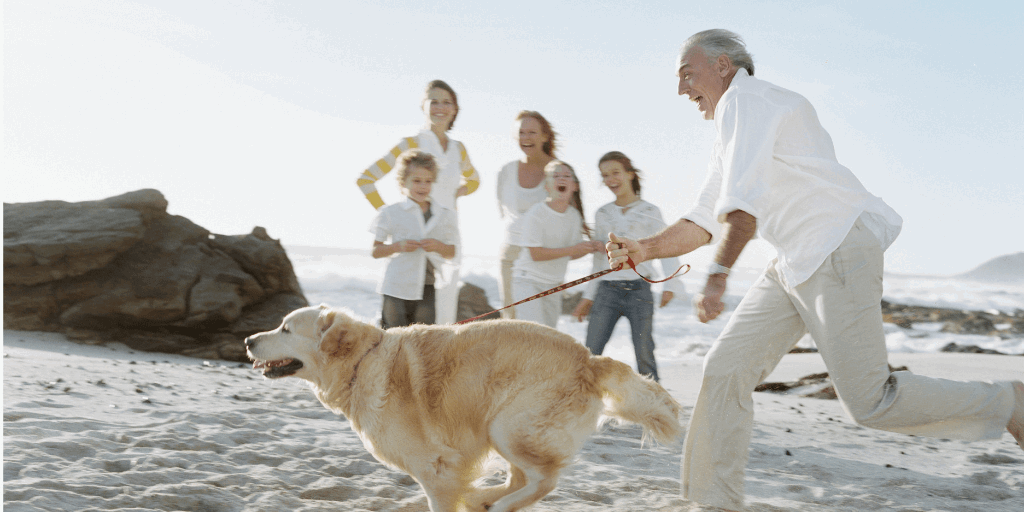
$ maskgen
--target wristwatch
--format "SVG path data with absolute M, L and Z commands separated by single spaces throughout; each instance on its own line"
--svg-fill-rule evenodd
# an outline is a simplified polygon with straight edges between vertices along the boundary
M 724 266 L 717 263 L 711 263 L 708 269 L 708 276 L 716 274 L 721 274 L 728 275 L 730 272 L 730 268 Z

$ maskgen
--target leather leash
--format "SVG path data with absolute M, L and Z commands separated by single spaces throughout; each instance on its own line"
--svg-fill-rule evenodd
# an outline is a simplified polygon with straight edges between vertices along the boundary
M 471 322 L 508 308 L 564 290 L 592 280 L 602 276 L 622 269 L 624 265 L 620 265 L 616 268 L 603 270 L 573 281 L 559 285 L 555 287 L 509 305 L 478 316 L 457 322 L 455 325 Z M 665 282 L 673 278 L 682 271 L 683 274 L 687 273 L 691 268 L 689 264 L 683 264 L 670 276 L 661 280 L 652 280 L 641 274 L 636 270 L 636 266 L 632 259 L 627 256 L 627 262 L 636 274 L 645 281 L 653 284 Z

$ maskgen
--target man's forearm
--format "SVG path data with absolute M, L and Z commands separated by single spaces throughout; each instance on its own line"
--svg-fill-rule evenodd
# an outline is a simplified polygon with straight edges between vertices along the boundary
M 726 227 L 722 242 L 719 244 L 714 262 L 725 267 L 732 268 L 745 246 L 753 237 L 756 231 L 756 218 L 741 210 L 735 210 L 726 216 Z
M 663 258 L 681 256 L 707 244 L 711 237 L 710 233 L 691 221 L 684 219 L 680 220 L 653 236 L 639 241 L 644 250 L 644 258 L 649 261 Z

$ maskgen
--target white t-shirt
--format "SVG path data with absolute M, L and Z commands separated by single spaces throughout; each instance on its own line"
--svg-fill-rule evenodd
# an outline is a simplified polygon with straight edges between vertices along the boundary
M 456 215 L 453 211 L 436 204 L 431 204 L 431 219 L 425 222 L 422 209 L 413 200 L 407 200 L 389 205 L 381 209 L 370 225 L 370 232 L 374 233 L 375 241 L 395 243 L 405 240 L 420 240 L 428 238 L 434 238 L 446 244 L 454 245 L 458 238 L 458 231 Z M 444 258 L 438 253 L 418 249 L 412 252 L 398 252 L 389 257 L 385 272 L 377 288 L 378 293 L 406 300 L 421 300 L 425 281 L 426 265 L 428 258 L 435 269 L 435 288 L 444 288 L 451 280 L 456 267 L 452 261 Z
M 788 286 L 796 286 L 810 277 L 843 240 L 859 216 L 878 239 L 884 251 L 894 241 L 902 226 L 902 218 L 878 197 L 870 194 L 851 171 L 838 163 L 831 138 L 821 125 L 811 104 L 800 95 L 748 75 L 746 69 L 740 69 L 716 106 L 715 123 L 718 133 L 705 183 L 695 207 L 683 217 L 701 226 L 715 238 L 726 215 L 738 209 L 756 217 L 759 235 L 778 249 L 779 269 Z
M 505 224 L 505 230 L 503 243 L 510 244 L 511 234 L 522 217 L 533 205 L 545 201 L 547 197 L 543 179 L 534 188 L 523 188 L 519 182 L 519 161 L 512 161 L 503 166 L 497 177 L 497 194 L 499 213 Z
M 510 243 L 523 247 L 518 258 L 513 264 L 513 277 L 526 279 L 545 284 L 556 285 L 563 281 L 570 258 L 566 256 L 561 258 L 544 261 L 533 261 L 528 247 L 561 248 L 572 246 L 582 241 L 582 217 L 578 210 L 570 206 L 562 213 L 553 210 L 546 201 L 535 205 L 526 212 L 510 236 Z
M 655 235 L 666 227 L 660 209 L 656 206 L 641 199 L 631 204 L 624 214 L 623 208 L 613 202 L 603 205 L 596 213 L 594 240 L 598 240 L 604 243 L 608 243 L 608 232 L 615 233 L 617 236 L 637 240 Z M 635 280 L 640 278 L 632 269 L 627 266 L 621 270 L 607 274 L 590 282 L 584 292 L 583 297 L 590 300 L 595 298 L 601 280 Z M 672 257 L 659 260 L 662 270 L 661 277 L 667 277 L 677 270 L 680 264 L 678 258 Z M 685 288 L 680 276 L 662 284 L 664 291 L 670 291 L 679 296 L 685 295 Z M 657 278 L 654 261 L 644 261 L 637 265 L 637 272 L 650 279 Z M 593 272 L 598 272 L 608 268 L 608 259 L 604 252 L 593 253 Z
M 442 148 L 439 138 L 429 129 L 423 129 L 417 136 L 420 149 L 432 155 L 436 161 L 438 169 L 437 176 L 432 187 L 430 196 L 433 203 L 457 213 L 456 194 L 462 183 L 462 179 L 465 172 L 473 167 L 464 153 L 464 148 L 460 142 L 452 139 L 448 141 L 447 150 Z

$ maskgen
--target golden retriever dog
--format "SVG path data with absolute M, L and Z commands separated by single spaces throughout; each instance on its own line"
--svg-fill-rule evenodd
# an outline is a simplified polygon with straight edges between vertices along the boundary
M 681 433 L 679 404 L 660 385 L 635 373 L 628 365 L 606 357 L 595 357 L 568 335 L 533 322 L 498 320 L 459 325 L 417 325 L 386 330 L 355 320 L 343 312 L 323 306 L 302 308 L 287 315 L 278 329 L 246 338 L 247 354 L 268 379 L 294 376 L 308 381 L 322 405 L 345 416 L 371 454 L 386 465 L 407 472 L 424 488 L 431 512 L 458 510 L 504 512 L 520 509 L 536 502 L 555 488 L 560 470 L 569 465 L 604 417 L 641 424 L 649 435 L 666 444 L 675 441 Z M 482 476 L 484 463 L 495 452 L 509 463 L 508 479 L 502 486 L 474 487 L 473 482 Z

